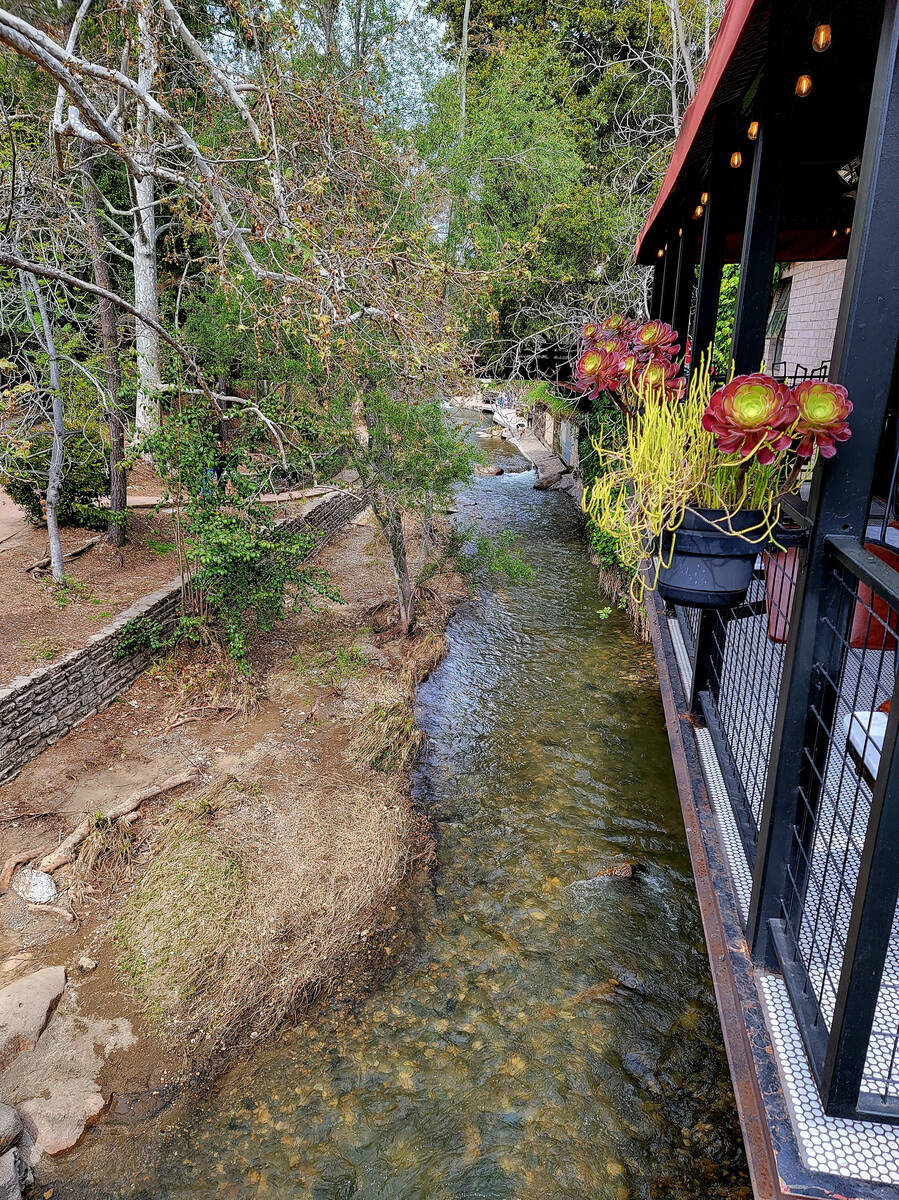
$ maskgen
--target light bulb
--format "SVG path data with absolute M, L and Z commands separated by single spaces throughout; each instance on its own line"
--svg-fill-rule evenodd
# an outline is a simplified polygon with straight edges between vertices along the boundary
M 701 204 L 695 207 L 693 215 L 694 219 L 699 219 L 702 215 L 704 210 Z
M 797 79 L 795 87 L 795 94 L 802 98 L 806 97 L 812 89 L 812 82 L 811 77 L 807 74 L 802 74 Z
M 812 43 L 814 51 L 820 53 L 825 51 L 830 47 L 832 39 L 832 33 L 830 24 L 819 24 L 815 29 L 813 36 Z
M 759 130 L 759 123 L 757 120 L 753 120 L 750 124 L 747 131 L 747 135 L 749 139 L 754 141 L 758 138 Z
M 700 198 L 700 202 L 703 206 L 707 204 L 709 199 L 709 192 L 703 192 Z
M 742 155 L 740 151 L 734 151 L 730 158 L 730 166 L 733 168 L 739 168 L 742 163 Z

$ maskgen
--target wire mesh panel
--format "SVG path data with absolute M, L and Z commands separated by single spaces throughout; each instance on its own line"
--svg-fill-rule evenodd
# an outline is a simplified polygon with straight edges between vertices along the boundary
M 676 606 L 676 613 L 685 645 L 692 661 L 695 653 L 700 613 L 698 608 L 692 607 Z
M 752 860 L 759 829 L 787 636 L 789 631 L 796 575 L 799 569 L 800 548 L 792 547 L 762 553 L 745 604 L 717 613 L 709 625 L 708 696 L 706 715 L 720 754 L 726 758 L 732 780 L 731 797 L 748 856 Z
M 873 784 L 879 770 L 888 710 L 895 680 L 899 613 L 843 565 L 835 565 L 828 582 L 835 598 L 824 621 L 823 649 L 817 653 L 797 795 L 797 805 L 782 913 L 794 964 L 803 983 L 794 1001 L 812 1015 L 805 1034 L 830 1031 L 871 805 Z M 869 1045 L 864 1090 L 878 1091 L 892 1086 L 893 1048 L 899 1017 L 896 990 L 886 988 L 874 1025 L 880 1031 Z

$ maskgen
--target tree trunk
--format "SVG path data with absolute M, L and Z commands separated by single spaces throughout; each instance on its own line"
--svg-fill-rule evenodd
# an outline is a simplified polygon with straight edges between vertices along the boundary
M 159 324 L 159 315 L 156 240 L 155 187 L 153 176 L 148 174 L 134 181 L 136 208 L 134 219 L 133 261 L 136 310 Z M 137 371 L 136 429 L 142 434 L 149 434 L 158 427 L 160 415 L 159 393 L 161 384 L 160 339 L 157 330 L 138 319 L 135 324 Z M 146 6 L 141 6 L 138 13 L 139 43 L 138 85 L 152 95 L 157 67 L 156 52 Z M 143 154 L 149 157 L 154 133 L 153 115 L 142 105 L 137 106 L 138 141 Z
M 32 274 L 28 278 L 41 320 L 40 339 L 48 356 L 52 410 L 52 444 L 47 487 L 45 495 L 45 511 L 49 543 L 51 572 L 54 582 L 62 582 L 65 575 L 63 556 L 59 534 L 57 508 L 63 480 L 64 468 L 63 454 L 64 444 L 64 424 L 62 400 L 55 340 L 47 306 L 37 279 Z
M 465 136 L 467 92 L 467 73 L 468 39 L 471 0 L 465 0 L 462 23 L 460 55 L 460 94 L 459 117 L 459 138 L 460 142 Z
M 107 297 L 99 297 L 98 302 L 99 323 L 104 352 L 107 396 L 106 409 L 110 443 L 109 454 L 110 488 L 110 518 L 105 539 L 112 546 L 122 546 L 126 539 L 125 517 L 127 508 L 127 476 L 121 465 L 124 457 L 125 425 L 118 398 L 121 385 L 121 369 L 118 344 L 116 315 L 113 303 Z M 81 142 L 82 169 L 85 177 L 83 199 L 89 238 L 94 281 L 106 291 L 112 290 L 108 263 L 102 249 L 103 232 L 93 193 L 92 183 L 95 179 L 94 153 L 88 142 Z
M 384 507 L 385 515 L 383 527 L 390 549 L 398 597 L 401 632 L 405 636 L 409 634 L 414 620 L 414 595 L 409 573 L 401 511 L 393 499 L 387 498 Z

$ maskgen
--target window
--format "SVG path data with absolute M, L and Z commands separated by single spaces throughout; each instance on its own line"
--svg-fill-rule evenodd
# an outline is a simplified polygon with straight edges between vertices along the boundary
M 782 281 L 778 286 L 769 318 L 766 335 L 771 350 L 770 354 L 772 369 L 783 362 L 784 337 L 789 305 L 792 279 L 788 278 Z

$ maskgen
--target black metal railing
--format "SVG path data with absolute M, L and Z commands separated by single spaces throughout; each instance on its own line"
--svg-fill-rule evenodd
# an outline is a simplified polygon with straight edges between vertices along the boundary
M 778 542 L 761 552 L 745 603 L 719 611 L 678 610 L 679 621 L 690 656 L 693 674 L 690 700 L 693 711 L 704 719 L 715 747 L 750 867 L 754 861 L 767 775 L 778 695 L 783 669 L 784 647 L 789 631 L 796 574 L 800 565 L 800 531 L 779 531 Z
M 887 546 L 836 537 L 829 539 L 828 598 L 813 667 L 812 700 L 808 714 L 780 919 L 771 924 L 778 957 L 827 1112 L 840 1116 L 869 1115 L 899 1121 L 899 931 L 896 927 L 897 869 L 895 859 L 896 833 L 899 828 L 899 765 L 893 762 L 897 718 L 895 698 L 899 629 L 899 552 Z

